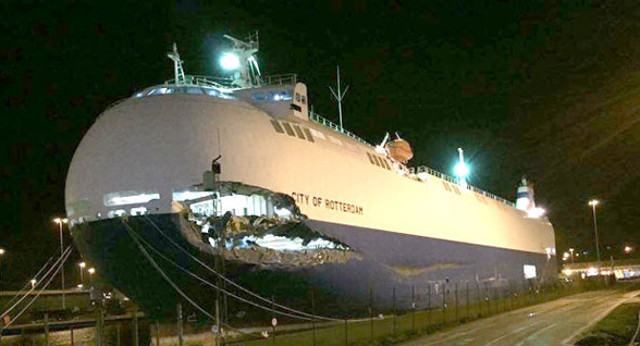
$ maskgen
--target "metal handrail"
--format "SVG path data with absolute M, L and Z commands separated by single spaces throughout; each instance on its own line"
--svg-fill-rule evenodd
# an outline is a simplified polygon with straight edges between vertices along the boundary
M 185 75 L 185 79 L 180 85 L 192 85 L 210 87 L 225 89 L 238 89 L 238 87 L 233 84 L 233 79 L 229 78 L 216 77 L 201 75 Z M 252 86 L 251 88 L 262 86 L 279 85 L 295 85 L 297 78 L 297 74 L 277 74 L 279 75 L 260 76 L 260 86 Z M 169 79 L 163 83 L 169 85 L 176 85 L 175 79 Z
M 447 175 L 437 171 L 426 166 L 418 166 L 416 170 L 417 173 L 427 173 L 434 176 L 454 184 L 458 184 L 458 179 Z M 467 185 L 467 188 L 479 194 L 484 196 L 495 200 L 511 207 L 515 207 L 515 203 L 512 202 L 491 193 L 483 190 L 472 185 Z
M 365 145 L 369 147 L 374 148 L 374 146 L 369 143 L 365 140 L 361 138 L 353 133 L 334 123 L 318 114 L 311 111 L 309 111 L 309 119 L 333 130 L 340 133 L 352 138 Z

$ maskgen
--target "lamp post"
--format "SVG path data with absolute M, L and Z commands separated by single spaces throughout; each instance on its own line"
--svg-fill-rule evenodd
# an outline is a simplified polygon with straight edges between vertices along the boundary
M 96 270 L 94 269 L 96 268 L 92 267 L 88 269 L 88 273 L 90 274 L 90 283 L 92 287 L 93 285 L 93 275 L 94 275 Z
M 62 299 L 62 308 L 66 310 L 65 289 L 64 264 L 63 253 L 63 235 L 62 230 L 63 224 L 69 223 L 67 218 L 60 218 L 58 217 L 53 220 L 53 222 L 59 225 L 60 248 L 60 257 L 62 261 L 61 266 L 61 277 Z
M 569 248 L 570 255 L 571 261 L 571 263 L 574 263 L 574 253 L 575 249 L 573 248 Z
M 588 205 L 592 207 L 593 217 L 594 231 L 595 235 L 596 249 L 598 268 L 598 273 L 600 269 L 600 264 L 601 260 L 600 256 L 599 245 L 598 235 L 597 224 L 596 207 L 599 203 L 599 201 L 594 199 L 588 202 Z
M 0 248 L 0 297 L 1 299 L 3 289 L 2 272 L 3 272 L 2 261 L 2 257 L 4 256 L 5 252 L 4 248 Z
M 84 269 L 86 266 L 86 262 L 83 261 L 83 262 L 78 263 L 78 265 L 80 269 L 81 283 L 82 287 L 84 287 L 84 274 L 83 276 Z

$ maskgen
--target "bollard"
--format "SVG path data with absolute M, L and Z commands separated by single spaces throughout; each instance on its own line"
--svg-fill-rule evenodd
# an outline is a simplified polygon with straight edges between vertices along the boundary
M 70 328 L 70 338 L 71 346 L 74 346 L 74 330 L 72 325 Z M 117 345 L 119 346 L 119 344 Z

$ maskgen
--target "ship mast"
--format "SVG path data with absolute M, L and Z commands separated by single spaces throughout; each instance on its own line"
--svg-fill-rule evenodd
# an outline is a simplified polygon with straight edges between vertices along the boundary
M 174 81 L 176 85 L 180 85 L 185 83 L 185 75 L 184 70 L 182 66 L 182 61 L 178 52 L 176 43 L 173 43 L 173 48 L 172 52 L 167 53 L 167 57 L 169 57 L 174 63 Z
M 341 92 L 340 73 L 340 68 L 341 67 L 337 66 L 337 93 L 330 85 L 329 88 L 330 90 L 334 98 L 335 98 L 338 103 L 339 120 L 340 132 L 344 132 L 343 126 L 342 109 L 341 103 L 343 99 L 349 88 L 349 85 L 345 88 L 344 92 Z

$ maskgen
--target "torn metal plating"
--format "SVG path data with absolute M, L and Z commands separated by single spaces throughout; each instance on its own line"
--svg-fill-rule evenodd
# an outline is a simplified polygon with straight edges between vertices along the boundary
M 261 188 L 233 182 L 215 183 L 214 190 L 209 200 L 216 212 L 206 215 L 194 211 L 189 200 L 180 202 L 180 210 L 193 227 L 190 235 L 185 235 L 190 242 L 202 250 L 217 255 L 222 254 L 226 260 L 237 261 L 267 267 L 298 267 L 313 266 L 328 263 L 343 263 L 351 259 L 362 259 L 361 255 L 339 240 L 325 235 L 310 228 L 303 221 L 306 217 L 300 210 L 291 196 Z M 234 215 L 234 211 L 228 210 L 221 214 L 225 206 L 221 204 L 225 196 L 263 197 L 266 204 L 263 215 Z M 202 203 L 202 199 L 198 199 L 197 203 Z

